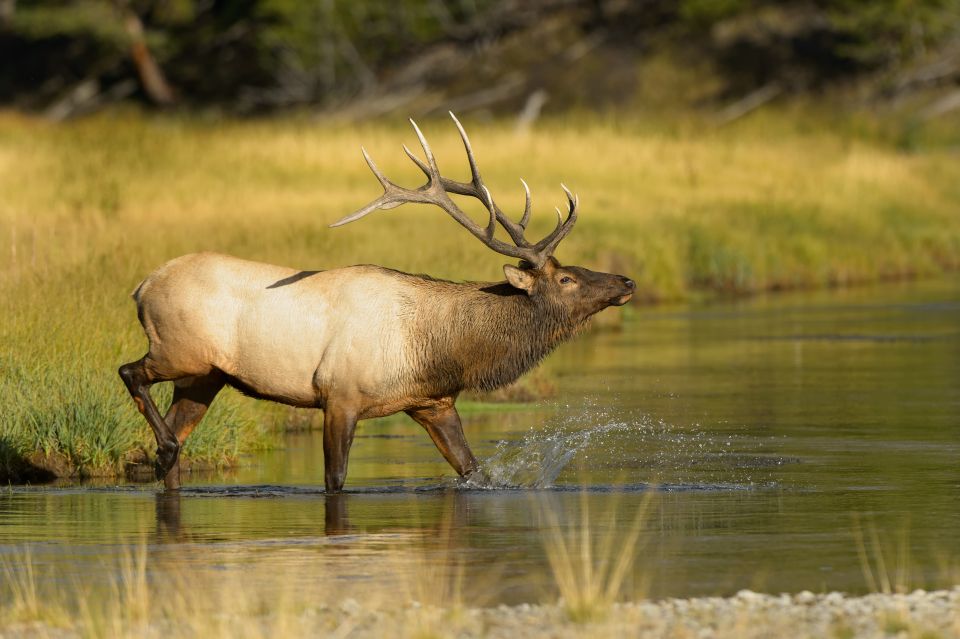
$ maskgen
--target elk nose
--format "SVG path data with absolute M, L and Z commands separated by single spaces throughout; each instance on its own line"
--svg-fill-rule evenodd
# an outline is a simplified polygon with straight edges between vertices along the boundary
M 632 290 L 633 290 L 637 287 L 636 286 L 635 282 L 631 279 L 627 278 L 623 278 L 623 282 L 626 287 Z

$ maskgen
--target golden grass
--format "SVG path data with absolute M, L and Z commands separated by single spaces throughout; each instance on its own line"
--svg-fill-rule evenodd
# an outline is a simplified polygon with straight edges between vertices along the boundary
M 623 270 L 638 275 L 648 296 L 676 299 L 703 285 L 750 291 L 776 286 L 820 285 L 936 271 L 957 265 L 959 170 L 946 151 L 909 154 L 837 130 L 764 132 L 761 128 L 655 130 L 624 119 L 547 122 L 531 134 L 518 134 L 507 124 L 467 123 L 487 182 L 505 209 L 519 211 L 522 201 L 519 176 L 531 183 L 536 211 L 531 233 L 545 233 L 553 223 L 552 205 L 563 201 L 557 184 L 564 179 L 581 195 L 583 212 L 578 228 L 558 253 L 565 261 L 594 263 L 618 259 Z M 408 207 L 379 213 L 359 223 L 331 231 L 324 226 L 378 195 L 379 189 L 358 154 L 363 143 L 388 175 L 405 184 L 419 184 L 421 176 L 399 149 L 402 142 L 416 145 L 403 123 L 344 126 L 313 120 L 246 122 L 206 122 L 117 113 L 67 125 L 54 125 L 10 114 L 0 115 L 1 219 L 9 226 L 8 250 L 0 254 L 0 272 L 7 281 L 45 274 L 96 258 L 122 257 L 113 284 L 130 286 L 161 261 L 190 250 L 212 249 L 296 265 L 332 267 L 367 261 L 459 279 L 499 279 L 501 261 L 435 209 Z M 423 123 L 444 172 L 462 179 L 467 170 L 453 125 L 443 120 Z
M 865 535 L 863 526 L 858 513 L 853 516 L 853 535 L 864 579 L 871 592 L 881 592 L 885 594 L 908 592 L 911 585 L 909 539 L 908 531 L 904 529 L 898 537 L 892 561 L 888 558 L 892 551 L 882 543 L 880 535 L 874 522 L 868 521 Z
M 452 279 L 500 279 L 502 262 L 438 211 L 413 206 L 381 212 L 341 229 L 326 225 L 380 194 L 358 151 L 362 142 L 387 174 L 402 184 L 419 184 L 421 177 L 399 148 L 416 140 L 403 122 L 346 125 L 307 117 L 243 122 L 142 114 L 120 110 L 62 125 L 7 112 L 0 114 L 0 400 L 8 409 L 0 426 L 0 479 L 36 478 L 38 466 L 63 474 L 117 474 L 131 460 L 153 452 L 149 433 L 115 377 L 116 366 L 144 354 L 144 341 L 128 294 L 147 273 L 166 260 L 189 251 L 212 250 L 304 268 L 327 268 L 369 262 Z M 517 134 L 511 123 L 466 121 L 487 183 L 506 211 L 522 209 L 521 175 L 532 185 L 535 211 L 531 234 L 545 234 L 553 225 L 552 206 L 562 202 L 561 179 L 581 195 L 582 213 L 578 228 L 557 252 L 560 260 L 631 274 L 639 284 L 641 300 L 680 299 L 717 291 L 740 293 L 769 289 L 837 285 L 887 278 L 934 275 L 960 266 L 960 165 L 944 148 L 904 153 L 869 122 L 841 123 L 788 115 L 765 115 L 716 131 L 689 117 L 654 123 L 625 115 L 560 118 L 541 122 L 531 133 Z M 186 457 L 205 464 L 230 463 L 238 454 L 269 444 L 268 431 L 288 418 L 287 411 L 243 400 L 227 391 L 188 445 Z M 453 124 L 439 119 L 422 123 L 445 173 L 463 179 L 468 171 Z
M 635 559 L 643 544 L 639 544 L 642 527 L 653 493 L 647 493 L 633 516 L 631 525 L 625 535 L 619 535 L 615 524 L 622 514 L 616 507 L 610 508 L 599 539 L 590 512 L 588 495 L 584 490 L 581 494 L 580 507 L 581 520 L 579 527 L 563 531 L 554 509 L 538 501 L 542 529 L 545 534 L 544 544 L 554 583 L 560 595 L 561 606 L 571 621 L 581 623 L 603 620 L 608 616 L 613 604 L 624 597 L 627 580 L 632 577 Z M 640 592 L 634 583 L 634 591 L 628 594 L 636 597 Z

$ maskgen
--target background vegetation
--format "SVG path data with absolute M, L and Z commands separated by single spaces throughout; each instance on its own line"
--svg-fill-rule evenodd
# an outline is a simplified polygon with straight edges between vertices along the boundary
M 145 345 L 128 292 L 159 263 L 190 250 L 214 250 L 308 269 L 368 262 L 455 279 L 499 279 L 501 262 L 437 212 L 405 207 L 335 231 L 325 225 L 379 194 L 357 150 L 364 143 L 388 174 L 411 185 L 421 178 L 399 149 L 414 141 L 399 115 L 420 115 L 445 172 L 463 178 L 466 166 L 451 124 L 440 119 L 448 107 L 464 117 L 487 180 L 502 206 L 521 210 L 520 176 L 533 187 L 536 214 L 531 233 L 547 233 L 561 178 L 582 195 L 583 217 L 558 254 L 562 260 L 633 275 L 641 287 L 638 302 L 687 300 L 699 297 L 935 275 L 960 266 L 960 166 L 956 161 L 960 94 L 960 2 L 953 0 L 706 1 L 440 0 L 290 2 L 286 0 L 0 0 L 0 58 L 17 61 L 0 70 L 0 252 L 0 403 L 0 479 L 16 481 L 62 475 L 116 474 L 149 458 L 155 446 L 115 375 L 117 365 L 141 356 Z M 188 459 L 206 464 L 226 463 L 269 443 L 274 426 L 311 423 L 310 418 L 226 392 L 189 444 Z M 528 388 L 550 389 L 543 376 Z
M 596 108 L 681 103 L 702 108 L 763 91 L 754 99 L 841 92 L 848 101 L 900 104 L 918 97 L 921 107 L 936 104 L 933 94 L 955 93 L 960 79 L 958 35 L 960 0 L 470 0 L 322 0 L 315 2 L 277 0 L 0 0 L 0 58 L 18 61 L 0 68 L 0 100 L 63 118 L 90 111 L 125 98 L 160 105 L 178 104 L 247 114 L 299 107 L 335 109 L 359 116 L 399 111 L 402 115 L 481 109 L 510 114 L 524 108 L 559 113 L 574 106 Z M 933 110 L 955 105 L 956 97 Z

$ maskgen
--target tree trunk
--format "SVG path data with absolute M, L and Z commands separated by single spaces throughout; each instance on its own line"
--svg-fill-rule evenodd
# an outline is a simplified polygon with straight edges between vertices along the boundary
M 16 0 L 0 0 L 0 25 L 6 26 L 12 23 L 16 8 Z
M 116 5 L 121 14 L 125 29 L 130 39 L 131 55 L 137 70 L 142 87 L 149 98 L 155 103 L 161 105 L 169 105 L 175 101 L 173 91 L 167 82 L 162 70 L 156 62 L 147 45 L 144 30 L 143 24 L 136 12 L 123 0 L 118 0 Z

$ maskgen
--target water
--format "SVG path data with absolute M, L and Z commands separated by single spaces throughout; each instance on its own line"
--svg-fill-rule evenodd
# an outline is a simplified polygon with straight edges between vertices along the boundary
M 50 568 L 50 580 L 111 580 L 107 564 L 135 547 L 146 548 L 150 570 L 206 568 L 241 572 L 264 560 L 279 571 L 308 559 L 341 583 L 381 582 L 421 570 L 425 562 L 462 571 L 467 583 L 485 584 L 485 603 L 535 601 L 556 596 L 544 547 L 554 529 L 610 541 L 616 554 L 639 520 L 638 553 L 630 585 L 653 597 L 730 594 L 742 588 L 794 592 L 805 589 L 863 592 L 870 588 L 858 549 L 865 551 L 869 564 L 909 587 L 939 588 L 960 581 L 960 346 L 960 280 L 792 295 L 688 308 L 638 309 L 619 330 L 601 330 L 563 347 L 546 364 L 559 376 L 559 398 L 521 411 L 465 415 L 465 431 L 488 474 L 484 481 L 458 483 L 420 427 L 402 418 L 362 423 L 352 452 L 346 495 L 324 496 L 321 433 L 291 433 L 285 449 L 247 460 L 242 469 L 217 475 L 186 477 L 181 495 L 163 495 L 153 485 L 16 487 L 0 494 L 0 558 L 28 550 L 39 567 Z

